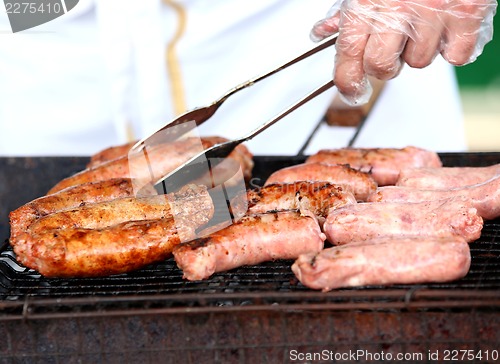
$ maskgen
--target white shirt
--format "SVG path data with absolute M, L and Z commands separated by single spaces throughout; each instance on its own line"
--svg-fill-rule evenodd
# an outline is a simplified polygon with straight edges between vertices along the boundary
M 27 31 L 11 34 L 6 14 L 0 14 L 0 155 L 89 155 L 107 147 L 143 137 L 169 121 L 181 111 L 209 104 L 235 85 L 261 74 L 315 45 L 309 39 L 309 31 L 314 23 L 325 15 L 331 4 L 326 0 L 254 0 L 250 2 L 223 0 L 180 0 L 106 1 L 81 0 L 74 9 L 53 21 Z M 461 107 L 453 69 L 439 57 L 432 65 L 422 70 L 406 67 L 396 79 L 389 81 L 354 146 L 365 147 L 399 147 L 414 145 L 438 151 L 461 151 L 466 149 Z M 200 127 L 201 135 L 219 135 L 231 138 L 244 135 L 331 77 L 334 55 L 333 47 L 229 99 L 213 118 Z M 333 90 L 312 101 L 247 143 L 253 154 L 292 155 L 298 152 L 324 113 L 335 91 Z M 322 125 L 305 152 L 312 153 L 321 148 L 345 146 L 355 130 L 349 128 Z

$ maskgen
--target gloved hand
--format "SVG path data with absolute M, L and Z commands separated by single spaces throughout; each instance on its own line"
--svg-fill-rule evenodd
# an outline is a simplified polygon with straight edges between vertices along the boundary
M 334 73 L 334 81 L 345 102 L 352 105 L 365 103 L 369 100 L 371 91 L 366 75 L 370 75 L 382 80 L 387 80 L 396 77 L 405 63 L 412 67 L 421 68 L 428 66 L 439 53 L 452 65 L 464 65 L 472 62 L 481 54 L 484 47 L 493 37 L 493 19 L 497 6 L 497 0 L 337 0 L 325 18 L 315 24 L 311 32 L 311 39 L 318 41 L 338 32 Z

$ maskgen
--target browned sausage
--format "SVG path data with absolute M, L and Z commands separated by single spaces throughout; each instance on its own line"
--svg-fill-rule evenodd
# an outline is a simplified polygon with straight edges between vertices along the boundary
M 38 198 L 20 207 L 9 214 L 11 231 L 11 240 L 15 241 L 17 234 L 27 229 L 35 220 L 58 211 L 68 210 L 87 205 L 116 199 L 126 197 L 133 196 L 134 192 L 131 180 L 127 178 L 118 178 L 107 180 L 87 183 L 67 188 L 56 193 Z M 151 195 L 156 194 L 156 190 L 151 187 L 141 191 Z
M 95 230 L 80 228 L 57 230 L 36 235 L 29 235 L 24 239 L 25 243 L 13 247 L 19 261 L 26 266 L 35 270 L 47 277 L 82 277 L 105 276 L 133 271 L 149 264 L 163 260 L 169 256 L 174 246 L 182 242 L 173 218 L 167 218 L 153 221 L 141 221 L 127 222 L 100 230 Z
M 132 177 L 136 178 L 141 177 L 145 178 L 149 177 L 149 172 L 146 168 L 135 171 L 136 175 L 132 176 L 129 167 L 129 159 L 127 155 L 102 164 L 90 169 L 86 169 L 62 180 L 49 190 L 48 194 L 56 192 L 68 187 L 84 183 L 109 179 L 114 178 L 128 178 Z M 199 145 L 199 138 L 187 138 L 187 139 L 166 145 L 160 145 L 152 148 L 148 154 L 149 163 L 154 164 L 156 171 L 163 171 L 166 173 L 172 170 L 190 158 Z M 144 158 L 141 152 L 134 160 L 142 166 Z
M 298 212 L 293 211 L 251 215 L 244 217 L 236 223 L 227 227 L 204 238 L 199 238 L 187 243 L 181 244 L 174 248 L 173 254 L 177 264 L 184 274 L 184 278 L 191 280 L 198 280 L 205 279 L 217 272 L 226 271 L 240 266 L 257 264 L 266 261 L 281 259 L 294 259 L 303 253 L 320 251 L 323 247 L 324 237 L 315 218 L 302 215 Z
M 38 220 L 23 233 L 19 234 L 13 248 L 20 262 L 28 267 L 38 270 L 42 274 L 49 277 L 69 277 L 100 276 L 126 272 L 163 259 L 170 254 L 174 246 L 195 237 L 195 230 L 209 221 L 213 214 L 213 205 L 206 188 L 189 186 L 168 198 L 158 196 L 152 197 L 152 202 L 163 198 L 163 203 L 156 205 L 137 200 L 137 208 L 133 209 L 133 200 L 128 198 L 113 200 L 111 205 L 107 202 L 92 205 L 82 210 L 65 211 L 47 216 Z M 134 211 L 125 211 L 119 204 L 125 202 L 126 207 Z M 112 207 L 107 209 L 102 206 Z
M 198 152 L 224 140 L 223 138 L 215 137 L 202 138 L 200 144 L 200 139 L 196 137 L 192 137 L 166 144 L 157 145 L 147 149 L 147 157 L 142 153 L 127 155 L 99 164 L 92 168 L 86 169 L 64 179 L 51 188 L 48 192 L 49 195 L 68 187 L 94 181 L 106 180 L 113 178 L 134 178 L 139 179 L 143 178 L 155 180 L 173 170 L 188 160 Z M 240 146 L 227 157 L 234 158 L 241 163 L 242 169 L 245 176 L 250 176 L 253 163 L 250 152 L 244 146 Z M 154 175 L 152 177 L 148 164 L 154 168 Z
M 105 149 L 91 156 L 90 161 L 86 167 L 88 168 L 92 168 L 100 164 L 128 155 L 131 148 L 135 145 L 137 141 L 133 141 L 122 145 L 114 146 Z
M 89 169 L 106 162 L 126 156 L 127 156 L 131 149 L 138 141 L 134 141 L 132 142 L 107 148 L 91 156 L 91 160 L 87 165 L 87 169 Z M 241 164 L 245 179 L 248 180 L 251 178 L 251 173 L 254 165 L 253 156 L 249 151 L 247 147 L 240 143 L 229 156 Z M 213 136 L 203 137 L 202 140 L 212 144 L 228 141 L 225 138 Z
M 368 195 L 376 190 L 377 184 L 369 174 L 356 170 L 345 165 L 330 165 L 319 163 L 309 163 L 291 166 L 281 169 L 273 173 L 267 180 L 265 185 L 277 183 L 289 183 L 297 181 L 325 181 L 342 187 L 347 190 L 352 192 L 358 201 L 364 201 Z
M 352 193 L 343 189 L 342 187 L 326 182 L 319 182 L 299 181 L 291 183 L 281 183 L 269 184 L 261 188 L 252 189 L 247 191 L 248 213 L 264 213 L 274 211 L 279 211 L 296 209 L 302 211 L 311 211 L 317 218 L 326 218 L 329 212 L 334 209 L 350 204 L 356 203 L 356 199 Z
M 47 230 L 74 228 L 101 229 L 129 221 L 151 220 L 162 219 L 172 216 L 175 217 L 180 214 L 188 216 L 196 219 L 198 214 L 205 215 L 207 211 L 200 209 L 208 196 L 199 193 L 199 189 L 193 190 L 188 184 L 188 189 L 184 188 L 179 193 L 138 198 L 132 197 L 127 197 L 84 206 L 70 210 L 60 211 L 41 218 L 32 224 L 29 229 L 32 234 L 36 234 Z M 200 207 L 196 203 L 200 202 Z

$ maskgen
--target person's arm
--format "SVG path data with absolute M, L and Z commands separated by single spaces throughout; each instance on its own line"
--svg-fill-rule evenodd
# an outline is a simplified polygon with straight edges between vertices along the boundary
M 493 38 L 493 19 L 497 6 L 497 0 L 423 0 L 415 1 L 393 0 L 338 0 L 332 8 L 326 18 L 316 23 L 311 32 L 311 38 L 316 41 L 323 39 L 338 32 L 334 73 L 334 80 L 339 91 L 346 101 L 352 105 L 368 102 L 371 90 L 366 76 L 370 75 L 382 80 L 386 80 L 396 77 L 405 63 L 412 67 L 421 68 L 428 66 L 439 53 L 452 65 L 463 65 L 473 62 L 482 52 L 485 45 Z

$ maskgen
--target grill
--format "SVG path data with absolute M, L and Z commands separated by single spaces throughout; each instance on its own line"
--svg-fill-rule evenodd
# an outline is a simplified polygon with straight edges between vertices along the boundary
M 0 158 L 0 238 L 5 242 L 0 250 L 0 334 L 7 345 L 0 345 L 0 358 L 58 362 L 78 361 L 135 363 L 139 360 L 149 362 L 175 362 L 179 360 L 196 363 L 205 362 L 298 362 L 335 359 L 366 361 L 380 359 L 382 354 L 415 356 L 409 361 L 436 362 L 436 353 L 442 361 L 447 354 L 470 355 L 474 353 L 476 362 L 495 362 L 500 352 L 500 219 L 486 222 L 479 240 L 471 244 L 472 264 L 469 274 L 459 281 L 443 284 L 376 286 L 337 290 L 325 293 L 308 290 L 297 281 L 290 269 L 291 261 L 279 261 L 241 268 L 215 275 L 205 282 L 184 281 L 172 258 L 136 272 L 104 278 L 69 279 L 48 279 L 18 264 L 8 244 L 8 212 L 22 204 L 45 193 L 58 180 L 83 168 L 88 158 Z M 276 169 L 302 162 L 304 157 L 256 157 L 252 185 L 260 185 Z M 445 166 L 483 166 L 500 163 L 500 153 L 440 154 Z

